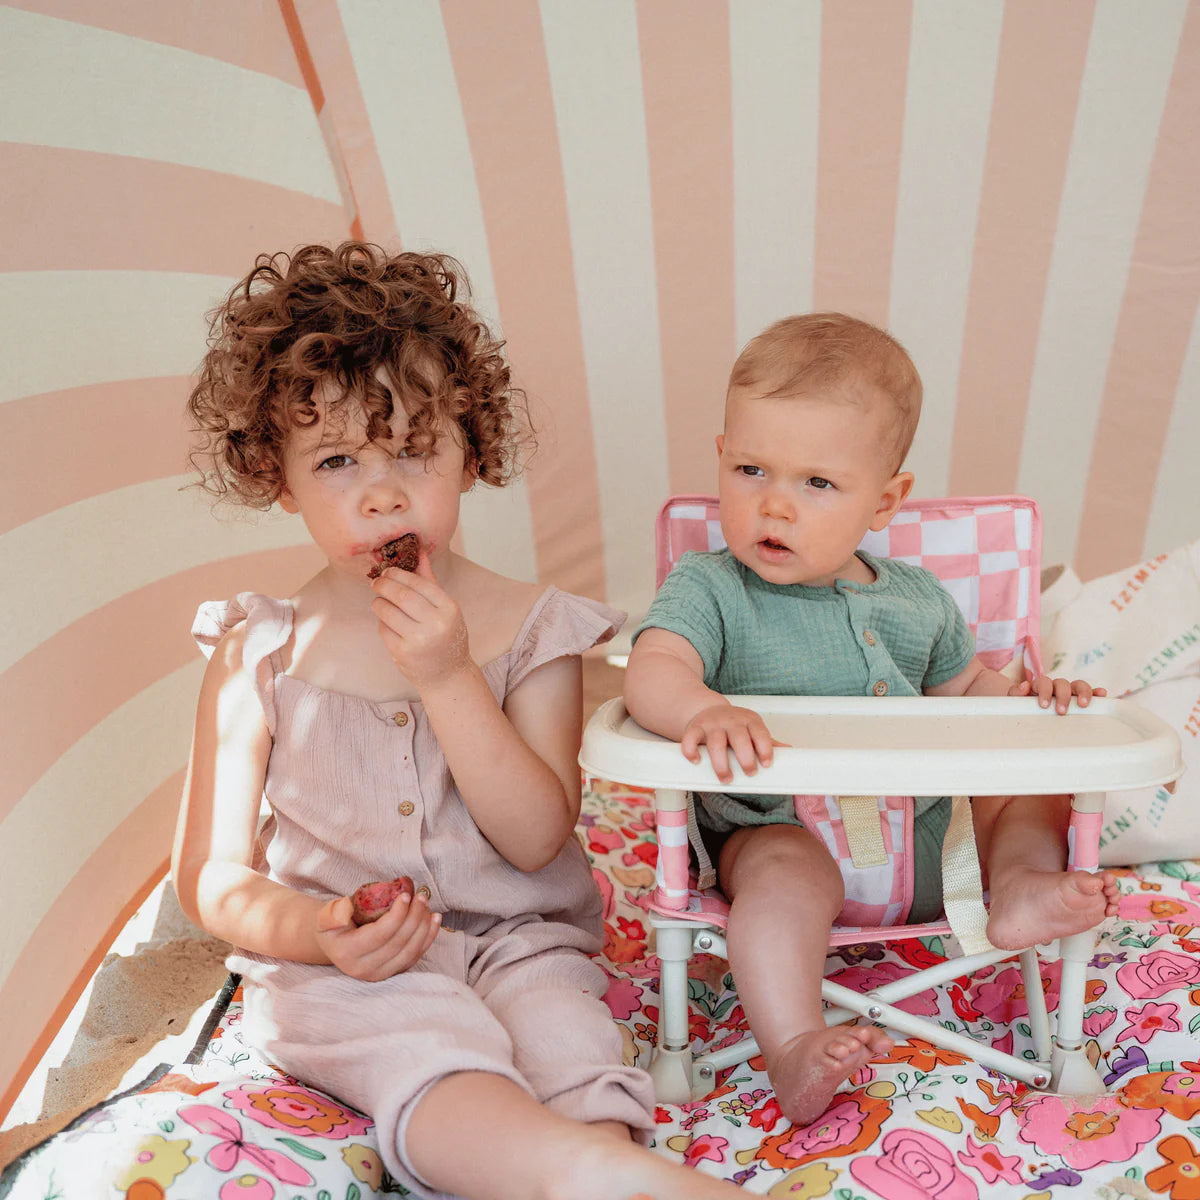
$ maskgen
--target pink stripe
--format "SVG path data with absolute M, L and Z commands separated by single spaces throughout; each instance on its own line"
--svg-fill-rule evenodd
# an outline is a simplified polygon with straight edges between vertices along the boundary
M 669 810 L 655 809 L 655 816 L 656 826 L 686 826 L 688 819 L 686 810 Z
M 442 12 L 473 158 L 501 319 L 518 383 L 528 390 L 543 433 L 541 453 L 532 462 L 527 481 L 539 578 L 599 598 L 605 593 L 604 551 L 597 470 L 557 128 L 538 6 L 535 0 L 513 0 L 500 6 L 488 0 L 446 0 Z
M 187 442 L 184 427 L 184 401 L 192 381 L 185 377 L 162 377 L 105 383 L 20 398 L 0 405 L 0 445 L 31 447 L 55 442 L 56 469 L 50 474 L 36 455 L 15 455 L 0 476 L 0 534 L 54 510 L 104 492 L 187 471 Z
M 191 272 L 239 277 L 249 271 L 257 254 L 315 240 L 345 238 L 348 226 L 342 206 L 291 190 L 235 176 L 170 163 L 84 151 L 0 143 L 0 171 L 8 182 L 7 234 L 0 244 L 0 270 L 143 270 Z
M 1068 835 L 1069 857 L 1068 867 L 1073 870 L 1094 871 L 1099 867 L 1099 846 L 1104 820 L 1103 812 L 1083 812 L 1072 810 Z
M 1200 298 L 1200 223 L 1197 219 L 1197 198 L 1200 194 L 1200 4 L 1189 6 L 1162 118 L 1108 372 L 1088 477 L 1075 567 L 1084 579 L 1112 572 L 1166 547 L 1143 547 L 1173 405 L 1196 402 L 1178 391 L 1180 376 Z
M 637 6 L 648 145 L 670 490 L 678 493 L 711 489 L 715 475 L 714 437 L 722 428 L 725 385 L 737 350 L 734 307 L 733 168 L 729 16 L 724 0 L 700 4 L 687 0 L 654 0 Z
M 7 744 L 21 749 L 9 757 L 0 776 L 0 822 L 28 790 L 79 739 L 114 710 L 165 675 L 195 659 L 198 653 L 189 633 L 198 603 L 206 599 L 228 597 L 243 589 L 287 596 L 323 564 L 317 549 L 309 545 L 262 552 L 201 565 L 140 588 L 94 610 L 39 645 L 0 676 L 0 724 Z
M 7 0 L 9 6 L 175 47 L 279 78 L 298 87 L 304 84 L 278 11 L 272 4 L 242 0 L 204 0 L 202 10 L 191 4 L 164 3 L 160 0 L 123 0 L 119 3 L 98 3 L 94 0 Z
M 1035 0 L 1008 0 L 1004 16 L 963 339 L 962 363 L 948 489 L 953 493 L 1009 492 L 1015 488 L 1045 293 L 1093 13 L 1093 0 L 1062 0 L 1054 5 Z
M 0 1120 L 7 1113 L 121 929 L 166 872 L 184 772 L 180 771 L 155 790 L 111 833 L 78 871 L 29 936 L 0 992 L 0 1007 L 6 1036 L 0 1039 Z M 16 847 L 18 853 L 37 853 L 38 847 Z
M 840 0 L 821 6 L 820 113 L 813 291 L 815 308 L 844 311 L 886 326 L 889 318 L 891 270 L 904 119 L 911 19 L 911 0 Z
M 379 155 L 336 0 L 279 0 L 314 106 L 346 204 L 352 236 L 379 242 L 394 252 L 400 248 L 400 236 Z

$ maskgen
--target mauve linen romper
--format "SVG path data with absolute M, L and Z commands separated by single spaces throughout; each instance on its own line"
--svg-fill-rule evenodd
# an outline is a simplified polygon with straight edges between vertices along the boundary
M 474 824 L 418 701 L 381 703 L 323 690 L 283 673 L 279 652 L 291 635 L 292 610 L 289 602 L 245 592 L 231 601 L 202 604 L 192 633 L 207 655 L 233 626 L 246 621 L 243 665 L 254 679 L 273 741 L 265 787 L 272 812 L 260 833 L 260 869 L 279 882 L 322 899 L 349 894 L 364 882 L 409 874 L 445 923 L 432 946 L 413 968 L 382 982 L 360 982 L 331 967 L 237 952 L 227 962 L 245 984 L 244 1024 L 249 1037 L 282 1069 L 374 1117 L 384 1164 L 401 1182 L 437 1196 L 410 1168 L 404 1148 L 406 1121 L 425 1089 L 456 1071 L 486 1071 L 510 1079 L 558 1113 L 584 1121 L 615 1120 L 644 1132 L 653 1129 L 653 1092 L 645 1072 L 623 1065 L 620 1034 L 605 1003 L 608 975 L 588 956 L 602 947 L 601 900 L 579 841 L 572 836 L 551 865 L 526 874 L 502 858 Z M 484 677 L 499 702 L 539 665 L 606 640 L 621 626 L 622 613 L 551 587 L 537 599 L 508 652 L 483 666 Z

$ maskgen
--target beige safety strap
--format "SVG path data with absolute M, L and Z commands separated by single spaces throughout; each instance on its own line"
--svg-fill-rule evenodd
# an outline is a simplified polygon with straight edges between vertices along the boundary
M 860 869 L 886 864 L 888 858 L 883 837 L 877 796 L 849 795 L 837 797 L 837 802 L 841 811 L 843 827 L 854 866 Z
M 983 903 L 980 865 L 974 835 L 970 801 L 966 796 L 954 796 L 952 800 L 951 816 L 943 845 L 942 862 L 944 912 L 964 955 L 982 953 L 995 949 L 986 936 L 987 912 Z

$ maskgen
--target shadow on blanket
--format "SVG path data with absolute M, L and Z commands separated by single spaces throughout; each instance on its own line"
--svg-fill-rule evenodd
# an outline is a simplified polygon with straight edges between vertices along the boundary
M 910 1039 L 860 1071 L 840 1090 L 826 1115 L 806 1128 L 783 1120 L 758 1059 L 727 1072 L 716 1091 L 699 1103 L 658 1108 L 657 1150 L 740 1184 L 751 1194 L 895 1200 L 1049 1196 L 1052 1188 L 1088 1184 L 1087 1196 L 1200 1198 L 1200 1051 L 1200 862 L 1154 864 L 1121 873 L 1121 915 L 1105 925 L 1089 973 L 1085 1022 L 1089 1052 L 1107 1079 L 1109 1093 L 1079 1100 L 1035 1092 L 928 1043 Z M 274 1069 L 240 1039 L 240 999 L 232 980 L 214 1006 L 211 1023 L 187 1063 L 161 1067 L 133 1091 L 106 1101 L 10 1166 L 0 1178 L 0 1197 L 113 1195 L 131 1200 L 212 1196 L 224 1200 L 290 1200 L 299 1195 L 351 1200 L 403 1191 L 383 1172 L 369 1119 Z M 606 900 L 606 937 L 603 964 L 613 980 L 606 998 L 622 1029 L 626 1061 L 645 1065 L 651 1052 L 657 1011 L 657 964 L 639 900 L 652 885 L 655 848 L 649 796 L 635 789 L 602 783 L 586 794 L 580 828 Z M 1024 991 L 1017 964 L 1005 964 L 903 1003 L 968 1036 L 1033 1057 Z M 743 1015 L 724 961 L 703 957 L 693 962 L 692 1031 L 695 1046 L 734 1042 L 744 1035 Z M 828 974 L 852 987 L 881 983 L 945 956 L 939 940 L 843 947 L 828 961 Z M 1051 1013 L 1056 1009 L 1059 964 L 1049 966 L 1043 980 Z

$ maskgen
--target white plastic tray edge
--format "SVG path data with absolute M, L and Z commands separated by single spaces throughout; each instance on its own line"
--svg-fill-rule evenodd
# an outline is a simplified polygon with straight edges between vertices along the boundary
M 1183 772 L 1179 736 L 1158 717 L 1128 700 L 1101 698 L 1061 716 L 1028 698 L 862 697 L 803 697 L 737 696 L 733 702 L 759 711 L 767 722 L 808 717 L 833 723 L 854 750 L 809 745 L 777 749 L 774 765 L 747 777 L 734 763 L 734 781 L 727 786 L 718 782 L 703 751 L 700 765 L 687 762 L 676 743 L 649 733 L 632 721 L 619 698 L 608 701 L 595 712 L 585 728 L 579 762 L 588 775 L 643 787 L 750 793 L 945 795 L 1053 794 L 1067 792 L 1128 790 L 1167 783 Z M 881 717 L 902 719 L 911 741 L 902 747 L 872 747 L 872 731 Z M 1014 735 L 1031 720 L 1055 723 L 1037 727 L 1039 745 L 1022 745 Z M 947 731 L 963 731 L 963 744 L 946 747 Z

